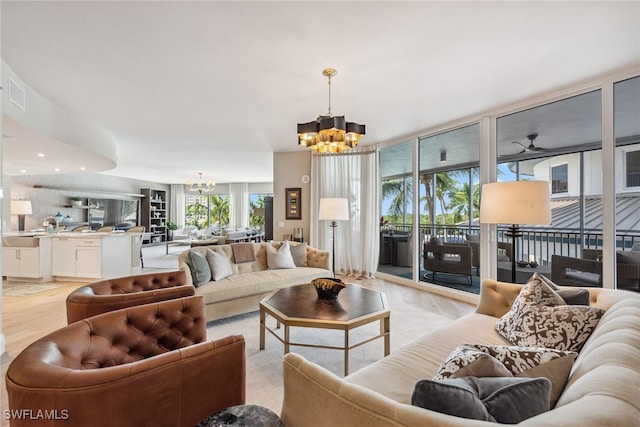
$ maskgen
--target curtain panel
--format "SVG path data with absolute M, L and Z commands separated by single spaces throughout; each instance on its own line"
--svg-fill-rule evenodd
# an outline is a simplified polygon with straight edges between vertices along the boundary
M 338 221 L 335 230 L 335 262 L 334 271 L 339 274 L 355 276 L 373 277 L 377 270 L 380 242 L 378 216 L 380 208 L 379 197 L 380 180 L 379 175 L 379 150 L 369 148 L 365 150 L 336 154 L 322 154 L 312 153 L 311 171 L 310 236 L 310 244 L 315 247 L 331 251 L 333 246 L 330 221 L 318 221 L 320 198 L 347 198 L 350 210 L 349 221 Z
M 183 184 L 171 184 L 170 189 L 169 219 L 176 224 L 179 229 L 185 226 L 185 208 L 186 210 L 185 201 L 185 193 Z
M 231 183 L 229 186 L 229 225 L 234 228 L 249 227 L 249 198 L 248 183 Z

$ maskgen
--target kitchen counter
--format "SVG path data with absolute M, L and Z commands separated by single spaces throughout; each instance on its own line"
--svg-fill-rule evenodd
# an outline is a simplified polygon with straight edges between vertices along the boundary
M 140 251 L 141 237 L 140 233 L 113 232 L 55 232 L 51 234 L 39 231 L 9 233 L 3 234 L 3 275 L 10 279 L 39 279 L 44 281 L 54 279 L 84 281 L 94 279 L 104 279 L 130 275 L 140 268 Z

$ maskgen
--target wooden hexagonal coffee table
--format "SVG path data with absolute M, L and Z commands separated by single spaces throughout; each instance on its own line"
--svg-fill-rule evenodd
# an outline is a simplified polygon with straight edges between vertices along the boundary
M 384 356 L 390 355 L 390 312 L 386 298 L 383 293 L 352 284 L 348 284 L 340 293 L 337 302 L 329 302 L 318 299 L 315 288 L 310 283 L 277 290 L 274 294 L 260 301 L 260 350 L 265 349 L 265 331 L 268 331 L 284 344 L 284 354 L 288 353 L 291 346 L 298 346 L 329 349 L 336 349 L 344 351 L 344 374 L 348 376 L 349 364 L 349 350 L 355 348 L 379 338 L 384 338 Z M 319 345 L 311 343 L 290 342 L 290 327 L 300 327 L 344 330 L 344 343 L 343 347 Z M 349 331 L 363 325 L 376 321 L 380 320 L 380 333 L 374 336 L 354 344 L 349 343 Z M 281 323 L 284 327 L 284 339 L 266 324 L 267 314 L 275 319 L 279 328 Z

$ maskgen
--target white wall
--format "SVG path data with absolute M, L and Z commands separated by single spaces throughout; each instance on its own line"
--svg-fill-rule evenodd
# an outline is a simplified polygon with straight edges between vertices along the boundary
M 568 194 L 554 195 L 559 198 L 566 197 L 578 197 L 580 194 L 580 153 L 556 156 L 542 161 L 534 166 L 534 173 L 535 179 L 542 180 L 551 181 L 551 168 L 564 163 L 568 163 Z M 593 150 L 584 152 L 584 169 L 589 172 L 584 176 L 584 190 L 585 196 L 598 196 L 602 195 L 602 150 Z M 640 150 L 640 144 L 616 148 L 615 153 L 615 179 L 616 193 L 631 192 L 639 192 L 638 188 L 625 189 L 625 152 Z

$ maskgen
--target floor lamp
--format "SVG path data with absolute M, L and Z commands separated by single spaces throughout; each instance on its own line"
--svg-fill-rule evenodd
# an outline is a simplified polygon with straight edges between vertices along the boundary
M 516 181 L 512 182 L 501 182 L 484 184 L 482 188 L 480 210 L 480 223 L 491 224 L 509 224 L 507 235 L 512 238 L 512 244 L 513 248 L 511 256 L 512 283 L 516 283 L 516 274 L 517 238 L 522 236 L 518 225 L 528 224 L 533 225 L 551 224 L 551 218 L 549 185 L 548 181 Z
M 333 244 L 332 257 L 332 269 L 335 277 L 335 229 L 337 226 L 337 221 L 344 221 L 349 220 L 349 211 L 348 200 L 345 198 L 321 198 L 319 208 L 319 220 L 327 220 L 331 221 L 330 226 L 332 229 L 332 240 Z
M 25 227 L 25 215 L 32 215 L 32 206 L 31 201 L 27 200 L 12 200 L 10 206 L 10 211 L 12 215 L 18 215 L 18 231 L 24 231 Z

